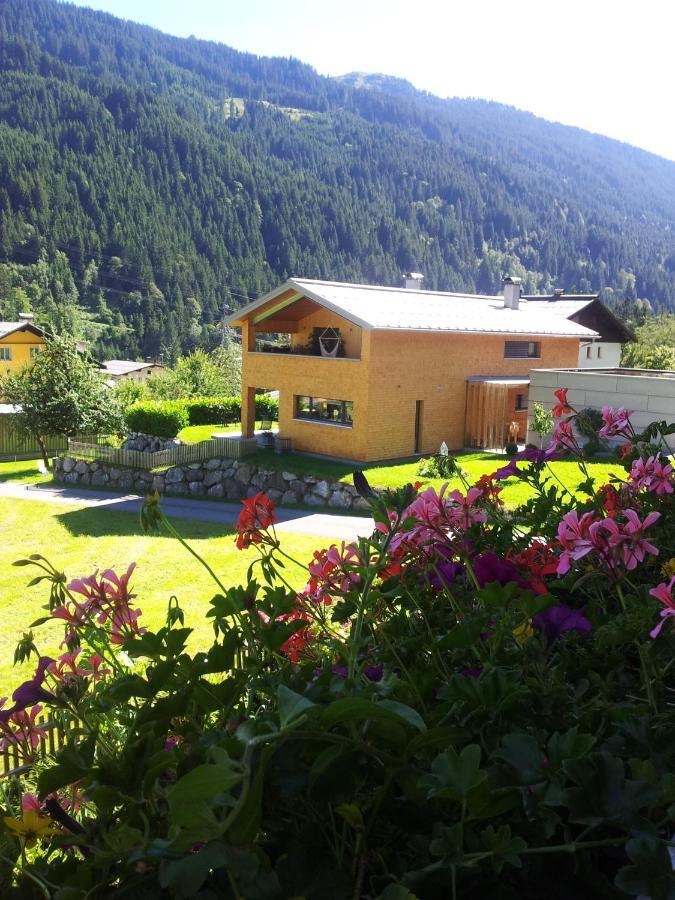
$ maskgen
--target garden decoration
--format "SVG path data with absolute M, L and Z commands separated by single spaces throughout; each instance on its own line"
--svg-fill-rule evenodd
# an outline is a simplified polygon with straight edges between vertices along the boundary
M 2 783 L 4 819 L 0 857 L 2 897 L 301 898 L 310 900 L 484 898 L 674 898 L 671 854 L 675 829 L 675 595 L 674 481 L 666 439 L 675 429 L 661 421 L 636 434 L 628 411 L 603 408 L 598 441 L 619 440 L 626 477 L 597 488 L 587 476 L 575 496 L 557 480 L 549 461 L 570 454 L 589 476 L 573 427 L 576 412 L 558 390 L 552 444 L 545 450 L 527 447 L 489 477 L 438 492 L 418 484 L 378 495 L 358 473 L 354 484 L 371 507 L 376 527 L 371 537 L 318 549 L 306 567 L 306 586 L 298 591 L 275 522 L 275 506 L 262 493 L 245 500 L 237 525 L 237 547 L 257 551 L 245 584 L 232 587 L 182 539 L 152 496 L 142 510 L 143 527 L 168 531 L 213 577 L 214 594 L 204 609 L 214 628 L 210 646 L 194 650 L 186 612 L 171 597 L 162 627 L 151 629 L 133 592 L 133 567 L 69 579 L 39 555 L 22 561 L 50 591 L 47 610 L 18 644 L 16 660 L 37 659 L 34 676 L 18 687 L 0 711 L 2 745 L 18 747 L 23 770 Z M 71 723 L 62 751 L 47 754 L 34 711 L 41 707 Z M 514 512 L 499 501 L 504 480 L 524 478 L 537 494 Z M 39 655 L 35 628 L 63 625 L 63 645 L 54 656 Z

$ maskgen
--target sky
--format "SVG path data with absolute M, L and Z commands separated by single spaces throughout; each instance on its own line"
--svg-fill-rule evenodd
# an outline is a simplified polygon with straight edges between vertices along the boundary
M 604 134 L 675 160 L 675 116 L 673 112 L 673 71 L 675 4 L 670 0 L 436 0 L 187 0 L 74 0 L 78 4 L 153 26 L 170 34 L 214 40 L 258 55 L 293 56 L 311 65 L 324 75 L 337 75 L 352 71 L 379 72 L 408 79 L 417 87 L 443 97 L 477 97 L 507 103 L 549 119 Z

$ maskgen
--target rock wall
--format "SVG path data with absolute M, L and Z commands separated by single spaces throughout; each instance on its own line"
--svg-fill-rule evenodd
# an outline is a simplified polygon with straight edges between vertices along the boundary
M 279 506 L 302 504 L 314 507 L 327 507 L 331 509 L 366 511 L 370 507 L 357 493 L 354 486 L 320 479 L 310 475 L 298 475 L 289 470 L 280 472 L 246 462 L 227 459 L 214 459 L 188 465 L 171 467 L 160 473 L 151 473 L 144 470 L 117 467 L 101 462 L 65 457 L 54 459 L 53 479 L 60 483 L 142 493 L 157 491 L 162 494 L 184 496 L 207 497 L 237 501 L 262 491 Z
M 171 449 L 180 444 L 180 440 L 176 438 L 166 439 L 152 435 L 139 432 L 128 432 L 122 445 L 122 449 L 129 450 L 134 450 L 144 452 L 155 452 L 167 449 Z

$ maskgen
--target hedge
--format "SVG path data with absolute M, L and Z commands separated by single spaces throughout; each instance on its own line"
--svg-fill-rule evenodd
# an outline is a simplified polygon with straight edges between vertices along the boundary
M 164 438 L 174 438 L 180 430 L 188 424 L 188 414 L 184 404 L 178 401 L 165 401 L 161 402 L 139 401 L 131 405 L 126 412 L 125 418 L 128 429 L 134 432 L 140 432 Z
M 241 421 L 241 396 L 233 397 L 200 397 L 182 400 L 149 402 L 139 401 L 133 404 L 127 411 L 127 424 L 130 430 L 141 431 L 163 437 L 172 437 L 186 425 L 218 425 Z M 151 410 L 150 415 L 154 416 L 159 411 L 168 410 L 172 416 L 178 408 L 184 413 L 185 420 L 173 434 L 166 434 L 132 426 L 129 421 L 129 414 L 133 411 L 135 423 L 140 409 L 146 411 Z M 256 420 L 269 419 L 278 421 L 278 399 L 262 394 L 256 396 L 255 407 Z M 148 421 L 148 425 L 153 423 Z

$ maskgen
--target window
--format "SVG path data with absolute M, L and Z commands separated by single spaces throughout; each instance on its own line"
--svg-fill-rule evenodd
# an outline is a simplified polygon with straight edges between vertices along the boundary
M 0 347 L 0 361 L 11 361 L 12 357 L 11 348 L 9 347 Z
M 42 351 L 42 347 L 36 346 L 30 348 L 30 358 L 34 360 Z
M 352 427 L 353 417 L 353 401 L 338 400 L 304 396 L 296 396 L 296 418 L 307 419 L 322 423 L 327 423 L 349 427 Z
M 602 350 L 601 346 L 598 346 L 597 349 L 597 358 L 600 359 L 602 355 L 601 350 Z
M 591 345 L 588 345 L 586 348 L 586 357 L 587 359 L 591 359 L 592 349 Z
M 515 407 L 515 411 L 526 411 L 528 408 L 528 395 L 523 393 L 517 393 L 516 396 Z
M 505 347 L 504 358 L 509 359 L 536 358 L 540 358 L 540 345 L 538 342 L 516 341 L 505 341 Z

